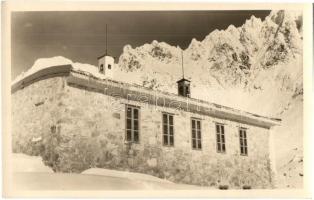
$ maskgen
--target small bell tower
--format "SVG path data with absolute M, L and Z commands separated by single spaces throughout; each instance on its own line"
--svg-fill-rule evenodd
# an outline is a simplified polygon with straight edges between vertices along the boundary
M 184 78 L 184 74 L 183 57 L 183 51 L 181 52 L 182 60 L 182 70 L 183 78 L 178 81 L 177 80 L 178 88 L 178 94 L 179 96 L 190 97 L 190 80 Z
M 113 57 L 108 55 L 107 46 L 108 46 L 107 35 L 107 23 L 106 25 L 106 49 L 105 54 L 99 57 L 98 58 L 98 71 L 103 74 L 108 78 L 113 79 L 113 75 L 114 75 L 113 71 L 114 63 L 114 59 Z

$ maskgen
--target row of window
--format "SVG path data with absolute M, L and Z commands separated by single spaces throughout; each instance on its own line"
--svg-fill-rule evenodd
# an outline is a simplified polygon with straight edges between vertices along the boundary
M 140 108 L 138 107 L 127 105 L 126 108 L 126 140 L 130 142 L 139 142 L 139 116 Z M 163 113 L 162 116 L 163 138 L 163 144 L 166 146 L 174 146 L 174 115 L 167 113 Z M 202 150 L 202 133 L 201 120 L 192 117 L 191 122 L 191 133 L 192 149 L 198 150 Z M 224 124 L 216 123 L 216 140 L 217 152 L 222 153 L 226 153 L 225 135 Z M 247 139 L 246 130 L 245 128 L 240 128 L 239 131 L 240 151 L 241 155 L 248 155 Z

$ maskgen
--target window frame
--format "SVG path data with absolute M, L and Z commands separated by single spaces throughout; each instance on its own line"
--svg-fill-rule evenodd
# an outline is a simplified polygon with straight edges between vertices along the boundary
M 239 139 L 240 155 L 243 156 L 248 156 L 248 143 L 247 132 L 247 128 L 239 127 Z M 241 137 L 241 132 L 242 130 L 242 134 L 243 134 L 243 130 L 245 134 L 243 135 Z M 241 149 L 243 148 L 244 152 L 243 150 L 244 153 L 242 153 Z M 241 140 L 242 142 L 244 144 L 241 144 Z
M 226 154 L 227 150 L 226 149 L 226 143 L 225 124 L 221 123 L 215 123 L 215 127 L 216 143 L 216 151 L 217 153 Z M 219 130 L 219 134 L 217 131 L 217 126 L 219 126 L 220 127 Z M 223 142 L 222 141 L 222 136 L 223 134 Z M 219 136 L 219 142 L 218 139 L 218 134 Z M 224 146 L 224 150 L 221 149 L 223 149 L 222 147 Z M 222 134 L 222 129 L 224 133 Z M 223 127 L 223 129 L 222 128 L 221 127 Z
M 175 145 L 175 129 L 174 114 L 165 112 L 162 112 L 162 142 L 163 146 L 168 147 L 174 147 Z M 173 143 L 171 146 L 170 141 L 170 128 L 172 125 L 173 132 L 173 136 L 172 134 L 173 139 Z M 167 124 L 166 122 L 167 130 L 167 134 L 165 134 L 164 129 L 164 124 L 165 126 L 164 119 L 164 115 L 168 116 L 167 117 Z M 168 144 L 165 144 L 164 136 L 167 135 Z M 172 116 L 172 124 L 171 126 L 170 123 L 170 116 Z
M 202 120 L 198 118 L 192 117 L 190 121 L 191 123 L 191 144 L 192 150 L 197 150 L 202 151 L 203 147 L 202 140 Z M 193 119 L 195 122 L 195 138 L 193 138 Z M 193 140 L 197 141 L 196 142 L 196 148 L 193 147 Z M 198 130 L 197 126 L 197 122 L 201 123 L 200 124 L 200 128 Z M 200 131 L 200 137 L 198 137 L 198 131 Z M 198 148 L 198 144 L 200 144 L 200 148 Z
M 141 127 L 140 120 L 140 108 L 139 106 L 129 105 L 131 104 L 126 104 L 125 107 L 125 142 L 130 143 L 136 143 L 136 144 L 140 143 L 140 125 Z M 138 135 L 138 139 L 136 142 L 134 139 L 134 131 L 135 133 L 134 124 L 134 120 L 135 122 L 134 115 L 134 110 L 137 109 L 138 111 L 137 122 L 138 130 L 137 128 Z M 128 128 L 128 119 L 131 119 L 131 129 L 129 129 Z M 128 108 L 131 108 L 131 118 L 128 117 Z M 128 131 L 130 130 L 131 132 L 131 140 L 128 140 Z

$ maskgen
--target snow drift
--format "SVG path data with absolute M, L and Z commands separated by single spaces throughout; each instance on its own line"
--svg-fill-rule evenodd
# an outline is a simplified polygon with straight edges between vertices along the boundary
M 100 169 L 94 168 L 87 170 L 81 174 L 75 174 L 53 173 L 52 170 L 43 164 L 41 157 L 34 156 L 30 156 L 23 154 L 12 154 L 13 174 L 13 178 L 12 180 L 14 188 L 20 190 L 94 190 L 158 190 L 162 189 L 173 190 L 202 189 L 209 189 L 211 188 L 189 185 L 177 184 L 155 177 L 144 174 L 128 172 L 123 172 L 114 170 Z
M 42 158 L 37 156 L 30 156 L 23 154 L 12 154 L 12 167 L 13 165 L 12 171 L 15 172 L 38 172 L 53 173 L 53 170 L 47 166 L 46 167 L 42 161 Z

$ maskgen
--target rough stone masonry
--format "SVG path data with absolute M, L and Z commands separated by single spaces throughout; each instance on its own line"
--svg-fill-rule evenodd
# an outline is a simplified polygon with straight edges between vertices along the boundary
M 272 188 L 274 184 L 274 174 L 269 142 L 271 131 L 271 126 L 276 125 L 277 120 L 222 107 L 217 105 L 191 100 L 191 109 L 180 108 L 180 102 L 185 102 L 185 98 L 174 95 L 160 92 L 150 91 L 143 88 L 106 80 L 99 80 L 83 73 L 76 72 L 70 67 L 66 70 L 57 67 L 51 71 L 42 71 L 29 77 L 12 86 L 12 142 L 13 152 L 41 156 L 45 164 L 49 166 L 56 172 L 63 172 L 78 173 L 93 167 L 132 171 L 149 174 L 175 182 L 208 186 L 216 188 Z M 140 113 L 139 143 L 126 142 L 126 105 L 138 106 Z M 171 113 L 174 117 L 174 146 L 164 146 L 162 141 L 162 113 Z M 202 149 L 194 151 L 191 147 L 191 118 L 196 118 L 200 120 L 202 125 Z M 226 153 L 217 153 L 215 123 L 223 123 L 225 127 Z M 239 126 L 247 129 L 248 156 L 240 156 L 239 140 Z M 134 97 L 134 94 L 141 94 L 141 96 Z M 129 99 L 129 91 L 133 92 Z M 153 93 L 155 99 L 150 99 Z M 164 106 L 159 105 L 162 100 Z

